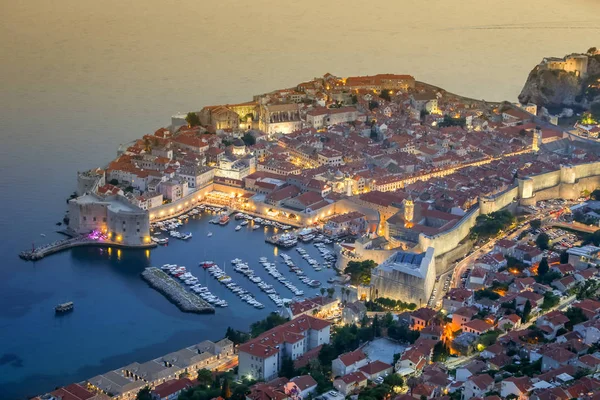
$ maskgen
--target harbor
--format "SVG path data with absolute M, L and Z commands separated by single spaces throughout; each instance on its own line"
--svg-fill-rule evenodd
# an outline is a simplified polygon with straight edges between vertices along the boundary
M 39 370 L 46 371 L 53 383 L 63 379 L 52 374 L 56 367 L 69 372 L 73 358 L 63 360 L 62 349 L 76 345 L 85 350 L 85 360 L 75 362 L 89 367 L 82 373 L 76 371 L 65 381 L 77 381 L 128 363 L 133 359 L 148 359 L 177 350 L 183 345 L 196 343 L 199 337 L 216 340 L 222 337 L 227 326 L 246 331 L 251 323 L 264 318 L 272 311 L 283 312 L 286 299 L 313 297 L 320 294 L 320 287 L 327 287 L 329 279 L 336 276 L 335 268 L 325 268 L 325 261 L 315 243 L 316 237 L 310 242 L 300 242 L 293 248 L 285 248 L 265 243 L 265 238 L 286 232 L 279 227 L 246 219 L 235 219 L 236 213 L 230 214 L 230 222 L 224 225 L 209 223 L 223 211 L 223 207 L 203 210 L 190 211 L 169 222 L 163 221 L 164 232 L 157 225 L 150 237 L 167 240 L 152 249 L 125 248 L 115 245 L 101 247 L 89 245 L 75 247 L 38 260 L 34 263 L 17 260 L 18 272 L 10 275 L 10 284 L 4 295 L 18 299 L 23 308 L 4 310 L 16 316 L 7 319 L 24 324 L 45 326 L 47 338 L 57 344 L 56 348 L 44 349 L 28 340 L 12 340 L 5 352 L 22 357 L 23 368 L 5 367 L 6 378 L 17 382 L 22 375 L 29 376 Z M 166 264 L 184 266 L 211 294 L 227 303 L 227 308 L 213 304 L 214 314 L 184 312 L 163 294 L 149 285 L 140 275 L 149 267 L 160 268 Z M 198 264 L 205 260 L 211 260 L 230 277 L 240 289 L 248 292 L 264 309 L 252 305 Z M 305 295 L 297 296 L 260 262 L 261 256 L 276 264 L 277 272 Z M 241 273 L 235 271 L 232 262 L 236 257 L 244 261 L 262 281 L 260 286 Z M 75 310 L 58 316 L 55 312 L 56 305 L 73 300 Z M 303 249 L 320 264 L 322 270 L 315 270 L 296 249 Z M 101 339 L 113 343 L 110 348 L 90 348 L 86 342 Z M 37 246 L 39 240 L 56 241 L 65 240 L 56 234 L 45 230 L 46 237 L 34 236 Z M 304 275 L 299 275 L 290 269 L 281 254 L 288 255 L 296 267 L 302 269 Z M 183 234 L 191 233 L 193 237 L 183 240 L 170 236 L 170 227 Z M 170 275 L 187 293 L 199 296 L 183 281 Z M 15 240 L 13 251 L 27 244 L 31 245 L 31 238 Z M 305 278 L 315 281 L 312 285 L 302 282 Z M 35 354 L 40 354 L 45 358 L 41 364 Z M 34 232 L 44 232 L 43 228 L 35 228 Z M 177 221 L 178 225 L 166 226 Z
M 152 287 L 163 294 L 168 299 L 175 304 L 181 311 L 185 312 L 203 314 L 214 313 L 215 309 L 206 301 L 194 294 L 184 289 L 181 284 L 159 269 L 154 267 L 150 267 L 145 269 L 142 275 L 143 279 Z

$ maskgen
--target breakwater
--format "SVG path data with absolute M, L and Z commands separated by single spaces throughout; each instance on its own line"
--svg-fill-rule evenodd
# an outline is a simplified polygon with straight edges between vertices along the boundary
M 150 286 L 164 295 L 168 299 L 178 307 L 181 311 L 186 312 L 203 314 L 215 312 L 214 308 L 207 302 L 196 295 L 188 291 L 178 282 L 160 269 L 153 267 L 145 269 L 141 274 L 143 278 Z
M 150 243 L 139 245 L 128 245 L 117 242 L 106 240 L 100 241 L 96 239 L 91 239 L 84 235 L 66 239 L 60 240 L 34 248 L 30 250 L 26 250 L 19 253 L 19 257 L 24 260 L 31 261 L 39 260 L 49 255 L 76 247 L 88 246 L 103 247 L 129 248 L 136 249 L 145 249 L 157 247 L 156 243 Z

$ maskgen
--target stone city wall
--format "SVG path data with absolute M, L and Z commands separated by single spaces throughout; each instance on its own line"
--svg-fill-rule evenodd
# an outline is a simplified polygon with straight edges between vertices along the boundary
M 426 250 L 429 246 L 434 248 L 436 257 L 455 249 L 459 245 L 461 241 L 469 235 L 471 228 L 475 225 L 477 217 L 481 214 L 479 206 L 476 206 L 471 210 L 453 227 L 449 230 L 434 236 L 429 236 L 422 233 L 419 236 L 419 245 L 422 250 Z
M 561 182 L 561 169 L 547 173 L 531 176 L 533 188 L 532 186 L 533 193 L 556 185 L 557 185 Z
M 460 243 L 457 247 L 445 253 L 435 257 L 436 273 L 438 276 L 442 274 L 451 270 L 453 265 L 453 262 L 462 257 L 466 256 L 473 246 L 473 242 L 470 240 L 466 240 Z
M 531 176 L 519 181 L 519 189 L 520 205 L 525 206 L 533 205 L 538 201 L 542 201 L 556 198 L 573 200 L 578 198 L 583 190 L 593 191 L 600 186 L 600 162 L 572 166 L 562 165 L 559 170 L 548 173 Z
M 515 186 L 492 196 L 481 197 L 479 200 L 480 214 L 488 214 L 502 209 L 509 205 L 518 198 L 519 192 L 519 187 Z

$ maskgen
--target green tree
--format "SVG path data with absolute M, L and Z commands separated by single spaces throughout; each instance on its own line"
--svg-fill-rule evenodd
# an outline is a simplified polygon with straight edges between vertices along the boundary
M 193 112 L 189 112 L 186 117 L 186 121 L 190 127 L 199 126 L 200 124 L 199 116 L 195 113 Z
M 363 328 L 368 326 L 369 324 L 369 320 L 366 314 L 362 317 L 360 325 Z
M 244 343 L 250 339 L 250 335 L 244 332 L 228 327 L 226 331 L 225 337 L 232 341 L 235 345 Z
M 506 229 L 515 222 L 515 217 L 508 211 L 504 210 L 490 213 L 490 214 L 481 215 L 476 218 L 476 224 L 472 229 L 471 227 L 470 239 L 487 238 L 497 235 L 502 230 Z
M 230 398 L 232 394 L 230 386 L 229 380 L 230 379 L 226 378 L 223 380 L 223 384 L 221 390 L 221 397 L 225 398 L 223 399 L 228 399 Z
M 197 379 L 198 385 L 204 387 L 208 387 L 213 381 L 213 375 L 211 371 L 203 368 L 203 369 L 198 370 Z
M 328 297 L 331 298 L 332 298 L 335 293 L 335 289 L 333 288 L 327 288 Z
M 242 139 L 247 146 L 251 146 L 255 144 L 256 143 L 256 139 L 255 138 L 251 133 L 247 132 L 247 134 L 246 132 L 242 138 Z
M 594 55 L 596 53 L 597 49 L 596 47 L 592 47 L 588 49 L 587 52 L 588 55 Z
M 250 325 L 252 337 L 256 337 L 265 332 L 288 321 L 288 319 L 279 315 L 278 313 L 272 311 L 264 320 L 258 321 Z
M 324 288 L 320 288 L 321 297 L 322 296 L 324 296 L 326 292 L 326 289 Z
M 568 254 L 566 250 L 565 250 L 561 252 L 560 257 L 560 262 L 561 264 L 565 264 L 568 263 L 569 254 Z
M 373 333 L 373 337 L 377 337 L 381 336 L 381 328 L 378 316 L 376 315 L 374 316 L 372 327 Z
M 413 343 L 417 340 L 421 333 L 417 330 L 411 330 L 404 325 L 399 324 L 395 324 L 388 328 L 388 336 L 393 339 L 397 340 L 401 342 L 409 343 Z
M 109 185 L 110 184 L 114 186 L 117 186 L 119 183 L 120 182 L 116 179 L 112 179 L 109 181 Z
M 382 90 L 379 96 L 381 98 L 388 101 L 392 101 L 391 100 L 390 90 Z
M 526 323 L 529 319 L 532 308 L 531 304 L 529 300 L 527 300 L 524 306 L 522 318 L 522 323 Z
M 442 362 L 446 361 L 447 357 L 448 357 L 449 353 L 445 345 L 442 341 L 440 341 L 434 346 L 433 351 L 432 361 L 435 362 Z
M 543 276 L 549 271 L 549 267 L 547 258 L 545 256 L 539 263 L 537 272 L 538 276 Z
M 146 386 L 139 391 L 136 397 L 136 400 L 152 400 L 151 390 L 150 387 Z
M 382 321 L 383 326 L 387 328 L 389 328 L 394 322 L 393 316 L 391 312 L 387 312 L 384 317 Z
M 495 343 L 497 339 L 501 332 L 499 331 L 493 330 L 495 331 L 490 331 L 483 334 L 478 338 L 478 343 L 485 347 L 487 347 Z
M 353 261 L 348 262 L 347 266 L 344 271 L 345 273 L 350 275 L 351 282 L 356 285 L 369 285 L 371 277 L 371 270 L 378 265 L 372 260 L 366 260 L 361 262 Z
M 404 386 L 404 380 L 399 374 L 393 373 L 384 378 L 384 383 L 388 385 L 394 389 L 400 388 Z
M 600 121 L 600 102 L 594 102 L 590 107 L 590 112 L 592 116 L 595 121 Z
M 321 365 L 331 365 L 331 363 L 338 355 L 333 345 L 329 344 L 324 344 L 319 353 L 318 358 L 319 361 Z
M 465 128 L 466 124 L 466 119 L 464 118 L 453 118 L 448 115 L 445 115 L 442 122 L 441 122 L 437 125 L 441 128 L 445 127 L 458 126 Z
M 565 316 L 570 320 L 565 323 L 565 328 L 572 332 L 573 326 L 588 320 L 587 316 L 585 314 L 581 308 L 577 307 L 570 307 L 565 313 L 564 311 Z
M 550 292 L 546 292 L 544 295 L 544 300 L 541 309 L 545 311 L 550 309 L 554 307 L 558 304 L 560 300 L 558 296 L 555 295 Z
M 233 391 L 231 398 L 231 400 L 244 400 L 246 399 L 246 395 L 250 392 L 249 387 L 248 385 L 242 384 L 238 384 Z
M 549 237 L 546 233 L 542 232 L 541 232 L 536 239 L 536 245 L 542 250 L 547 250 L 549 247 L 549 242 L 550 238 Z
M 289 379 L 293 378 L 296 374 L 296 373 L 293 360 L 289 357 L 285 356 L 287 357 L 283 357 L 281 364 L 281 368 L 279 374 L 280 377 L 285 377 Z
M 541 220 L 539 219 L 535 219 L 530 222 L 530 225 L 532 229 L 539 229 L 541 226 Z

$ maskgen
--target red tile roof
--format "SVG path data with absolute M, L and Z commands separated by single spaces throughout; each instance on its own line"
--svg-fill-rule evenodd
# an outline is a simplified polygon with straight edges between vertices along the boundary
M 371 375 L 380 373 L 388 369 L 392 368 L 392 366 L 388 364 L 378 360 L 371 362 L 364 366 L 358 369 L 360 371 L 370 376 Z
M 157 386 L 153 391 L 156 394 L 162 399 L 172 395 L 182 390 L 193 386 L 192 382 L 186 378 L 181 379 L 170 380 L 163 383 Z
M 343 381 L 343 382 L 347 384 L 351 383 L 360 382 L 367 380 L 367 377 L 361 372 L 357 371 L 352 373 L 343 376 L 337 379 L 339 379 Z
M 466 323 L 463 325 L 463 329 L 465 328 L 469 328 L 475 331 L 482 333 L 487 331 L 494 327 L 490 324 L 485 321 L 476 319 Z
M 346 366 L 349 366 L 367 358 L 366 354 L 360 349 L 354 351 L 343 354 L 338 357 L 342 363 Z

